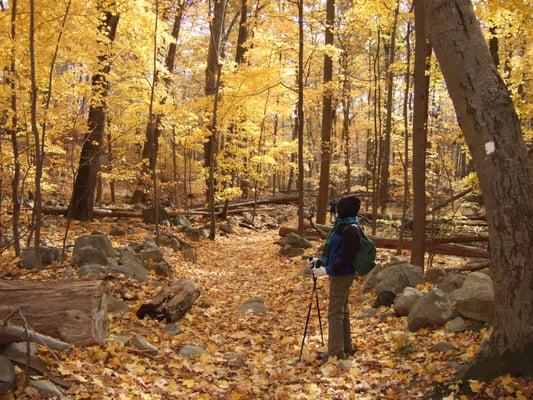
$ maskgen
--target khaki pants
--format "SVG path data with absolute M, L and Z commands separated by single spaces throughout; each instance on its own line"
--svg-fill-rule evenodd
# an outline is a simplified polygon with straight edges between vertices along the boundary
M 350 287 L 354 279 L 354 275 L 346 275 L 342 276 L 330 276 L 330 295 L 328 313 L 328 329 L 329 333 L 328 342 L 328 356 L 335 356 L 340 359 L 353 352 L 351 337 L 348 300 Z

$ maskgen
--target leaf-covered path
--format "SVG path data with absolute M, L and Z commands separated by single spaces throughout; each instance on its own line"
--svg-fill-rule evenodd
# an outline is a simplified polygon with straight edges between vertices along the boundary
M 436 387 L 450 381 L 456 367 L 472 358 L 476 352 L 481 338 L 488 335 L 487 331 L 446 334 L 441 330 L 409 333 L 406 328 L 406 319 L 397 319 L 389 308 L 375 311 L 369 307 L 374 298 L 361 292 L 361 281 L 352 286 L 351 300 L 353 341 L 358 350 L 348 363 L 329 362 L 320 366 L 315 360 L 317 353 L 324 350 L 321 345 L 316 308 L 312 312 L 309 338 L 306 343 L 303 362 L 297 361 L 312 284 L 311 277 L 300 274 L 306 262 L 299 259 L 290 260 L 280 255 L 276 231 L 252 232 L 241 229 L 238 234 L 197 243 L 198 259 L 196 263 L 184 261 L 180 252 L 164 249 L 175 274 L 170 280 L 181 277 L 190 278 L 198 284 L 202 293 L 194 305 L 176 325 L 183 332 L 176 334 L 167 333 L 165 324 L 149 320 L 138 320 L 135 313 L 139 305 L 154 296 L 169 282 L 151 274 L 148 284 L 124 278 L 109 281 L 113 294 L 131 307 L 127 314 L 113 313 L 109 338 L 105 347 L 77 349 L 61 355 L 58 362 L 43 348 L 40 355 L 65 379 L 75 383 L 68 393 L 78 399 L 310 399 L 329 399 L 428 398 Z M 471 383 L 479 398 L 486 398 L 487 392 L 515 397 L 526 396 L 530 387 L 504 376 L 503 381 L 489 387 Z M 160 349 L 157 356 L 145 355 L 122 341 L 140 334 Z M 252 299 L 262 300 L 267 309 L 265 314 L 239 313 L 238 307 Z M 327 335 L 327 279 L 322 279 L 318 286 L 324 329 Z M 135 233 L 114 242 L 116 246 L 126 245 L 133 239 L 143 240 L 151 233 L 135 226 Z M 178 353 L 187 344 L 201 347 L 208 352 L 197 357 L 187 358 Z M 39 277 L 27 273 L 26 279 L 62 277 L 62 267 L 42 271 Z M 101 223 L 99 230 L 109 231 L 110 226 Z M 80 234 L 83 230 L 76 224 L 75 231 Z M 435 347 L 439 342 L 443 347 L 438 352 Z M 386 253 L 380 252 L 380 258 L 386 258 Z

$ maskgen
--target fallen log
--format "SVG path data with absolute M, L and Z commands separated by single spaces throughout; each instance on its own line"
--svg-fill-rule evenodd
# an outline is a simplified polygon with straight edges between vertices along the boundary
M 18 342 L 22 342 L 28 340 L 37 344 L 46 346 L 53 350 L 57 350 L 62 351 L 72 349 L 73 345 L 46 335 L 41 334 L 31 329 L 26 330 L 25 327 L 5 323 L 0 325 L 0 344 L 3 345 Z
M 228 209 L 233 209 L 241 207 L 255 205 L 285 204 L 298 201 L 298 194 L 290 194 L 288 195 L 270 197 L 258 200 L 257 201 L 251 200 L 236 202 L 230 202 L 228 205 Z M 191 210 L 202 211 L 208 211 L 208 209 L 204 207 L 200 207 L 198 208 L 191 208 Z M 215 206 L 215 210 L 220 210 L 224 208 L 224 204 L 220 204 Z
M 489 254 L 487 250 L 479 248 L 457 244 L 453 244 L 449 243 L 445 244 L 436 244 L 428 241 L 426 244 L 426 251 L 437 254 L 448 255 L 463 257 L 485 258 L 489 258 Z M 375 237 L 369 236 L 375 243 L 377 248 L 398 249 L 398 240 L 394 239 Z M 402 244 L 402 249 L 410 250 L 412 245 L 412 240 L 404 240 Z
M 490 267 L 490 262 L 491 261 L 487 260 L 485 261 L 473 263 L 468 263 L 463 265 L 459 267 L 445 268 L 446 271 L 453 272 L 467 272 L 465 271 L 471 272 L 478 271 Z
M 437 238 L 433 238 L 433 242 L 438 244 L 455 243 L 465 243 L 480 242 L 487 243 L 489 240 L 488 236 L 474 235 L 464 235 L 462 236 L 453 236 Z
M 177 321 L 185 314 L 192 305 L 200 293 L 198 286 L 191 279 L 179 279 L 170 286 L 162 290 L 162 292 L 151 301 L 141 305 L 136 314 L 140 320 L 147 316 L 160 321 L 165 321 L 168 323 Z
M 23 316 L 33 331 L 79 346 L 103 345 L 105 341 L 108 326 L 107 305 L 107 295 L 105 283 L 101 281 L 76 281 L 72 280 L 54 281 L 9 281 L 1 280 L 0 285 L 0 318 L 10 315 L 9 322 L 14 325 L 25 326 L 25 322 L 15 310 L 20 309 Z M 23 332 L 19 339 L 26 339 Z M 17 332 L 14 328 L 10 328 L 9 332 Z M 4 325 L 2 329 L 6 329 L 8 325 Z M 9 331 L 3 331 L 6 335 Z

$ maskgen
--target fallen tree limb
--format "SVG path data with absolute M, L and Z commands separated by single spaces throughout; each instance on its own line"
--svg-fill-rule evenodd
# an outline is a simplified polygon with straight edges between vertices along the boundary
M 453 268 L 445 268 L 446 271 L 453 272 L 451 271 L 460 272 L 466 272 L 464 271 L 472 272 L 484 269 L 490 267 L 490 262 L 491 261 L 487 260 L 485 261 L 474 263 L 468 263 L 462 266 Z
M 40 334 L 47 335 L 77 346 L 87 346 L 104 344 L 107 333 L 108 322 L 107 309 L 107 295 L 105 283 L 101 281 L 83 281 L 73 280 L 51 281 L 8 281 L 2 280 L 0 284 L 0 316 L 5 316 L 11 314 L 9 321 L 14 325 L 25 325 L 23 319 L 12 311 L 20 309 L 31 328 Z
M 463 236 L 454 236 L 438 238 L 433 239 L 433 242 L 438 244 L 453 243 L 465 243 L 480 242 L 487 243 L 489 240 L 488 236 L 475 235 L 471 235 L 467 236 L 465 235 Z
M 426 251 L 431 253 L 464 257 L 489 258 L 489 254 L 487 250 L 480 248 L 449 243 L 445 244 L 437 244 L 429 242 L 426 242 Z M 375 237 L 368 236 L 375 242 L 377 248 L 398 249 L 398 240 L 394 239 Z M 412 240 L 404 240 L 402 244 L 402 249 L 410 250 L 412 245 Z
M 45 345 L 51 349 L 61 351 L 68 350 L 74 347 L 73 345 L 46 335 L 41 334 L 31 329 L 26 330 L 25 328 L 17 325 L 7 324 L 0 324 L 0 344 L 7 344 L 24 341 L 28 338 L 30 342 L 33 342 L 41 345 Z
M 241 207 L 248 206 L 256 204 L 256 205 L 285 204 L 298 201 L 298 194 L 290 194 L 288 195 L 278 196 L 261 199 L 256 201 L 252 200 L 243 201 L 239 202 L 230 202 L 228 205 L 228 209 L 233 209 Z M 199 208 L 191 208 L 191 210 L 202 211 L 209 211 L 204 206 Z M 222 210 L 225 204 L 215 205 L 215 210 Z

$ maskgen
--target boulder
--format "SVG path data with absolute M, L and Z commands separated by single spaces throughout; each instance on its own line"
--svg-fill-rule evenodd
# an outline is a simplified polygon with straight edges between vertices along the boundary
M 434 267 L 436 268 L 431 268 L 426 271 L 424 277 L 424 281 L 429 282 L 434 284 L 438 283 L 439 279 L 444 278 L 445 274 L 446 276 L 446 271 L 442 268 Z
M 411 310 L 416 301 L 422 296 L 422 292 L 415 288 L 410 287 L 406 287 L 396 298 L 393 307 L 394 311 L 397 316 L 407 316 Z
M 171 238 L 169 243 L 169 247 L 173 249 L 174 251 L 178 251 L 182 249 L 182 245 L 180 241 L 179 240 L 175 238 Z
M 447 294 L 441 290 L 434 287 L 430 292 L 422 296 L 416 301 L 408 315 L 408 324 L 409 330 L 414 331 L 427 327 L 432 328 L 437 328 L 445 324 L 453 315 L 452 305 Z
M 481 322 L 489 322 L 493 319 L 495 303 L 494 298 L 493 283 L 491 278 L 485 274 L 478 272 L 473 272 L 468 274 L 461 288 L 452 292 L 451 296 L 454 303 L 454 308 L 461 316 Z
M 250 225 L 254 225 L 254 216 L 249 212 L 244 212 L 243 215 L 243 220 L 246 224 Z
M 56 261 L 59 261 L 63 259 L 62 254 L 62 250 L 59 248 L 51 246 L 40 246 L 41 262 L 42 266 L 46 266 L 51 264 Z M 21 250 L 21 259 L 23 268 L 31 269 L 36 268 L 37 262 L 36 260 L 35 247 L 29 247 Z
M 399 295 L 407 286 L 416 287 L 423 279 L 423 271 L 421 267 L 409 264 L 398 264 L 386 267 L 376 275 L 377 283 L 374 289 L 375 292 L 380 293 L 385 291 L 389 291 Z
M 108 311 L 119 314 L 125 314 L 129 312 L 130 308 L 125 301 L 124 301 L 113 296 L 108 297 Z
M 232 369 L 239 369 L 245 367 L 246 367 L 246 361 L 245 357 L 240 354 L 233 353 L 229 353 L 229 354 L 224 355 L 224 358 L 227 362 L 228 367 Z
M 185 228 L 191 228 L 193 227 L 191 222 L 186 216 L 182 215 L 179 215 L 170 221 L 173 225 L 174 225 L 178 227 Z
M 77 272 L 74 268 L 70 267 L 66 267 L 63 273 L 63 277 L 67 279 L 76 277 L 78 273 Z
M 164 256 L 164 255 L 160 248 L 156 244 L 153 240 L 149 239 L 143 243 L 142 249 L 139 253 L 140 258 L 144 261 L 149 260 L 156 262 L 162 261 Z
M 142 210 L 143 222 L 146 224 L 155 224 L 156 220 L 156 207 L 153 205 L 149 207 Z M 160 223 L 169 219 L 169 216 L 164 207 L 160 204 L 158 204 L 158 223 Z
M 189 238 L 194 241 L 199 241 L 207 239 L 209 237 L 209 233 L 208 230 L 204 229 L 189 228 L 185 230 L 185 232 Z
M 445 292 L 450 293 L 457 289 L 459 289 L 463 284 L 466 278 L 466 275 L 461 273 L 455 272 L 451 272 L 440 278 L 438 278 L 438 282 L 437 287 Z
M 295 233 L 290 233 L 284 237 L 283 244 L 286 245 L 297 248 L 302 248 L 306 249 L 312 247 L 312 243 L 308 240 L 301 236 Z
M 166 261 L 163 260 L 154 265 L 152 269 L 158 276 L 165 277 L 169 277 L 172 275 L 172 271 L 169 265 Z
M 115 257 L 116 253 L 108 237 L 101 233 L 96 233 L 94 232 L 90 235 L 83 235 L 79 237 L 75 240 L 74 247 L 74 253 L 76 253 L 77 249 L 88 246 L 101 250 L 107 257 Z
M 32 379 L 29 384 L 30 387 L 36 389 L 43 398 L 47 398 L 64 399 L 65 395 L 63 393 L 58 387 L 48 380 L 41 379 L 39 380 L 34 380 Z
M 451 344 L 452 343 L 444 342 L 439 342 L 433 346 L 433 350 L 437 352 L 446 352 L 456 350 L 456 347 Z
M 136 334 L 133 338 L 131 342 L 133 346 L 134 347 L 144 353 L 149 354 L 154 356 L 158 354 L 159 353 L 159 349 L 154 345 L 149 342 L 142 336 L 138 334 Z
M 261 315 L 266 314 L 267 311 L 267 307 L 266 307 L 261 299 L 254 298 L 248 300 L 242 304 L 238 307 L 238 312 L 241 314 L 245 314 L 249 312 L 253 313 L 254 314 Z
M 102 273 L 112 273 L 108 267 L 97 264 L 92 264 L 88 263 L 90 264 L 85 264 L 80 267 L 79 272 L 79 276 L 82 277 L 90 277 L 97 276 Z
M 282 254 L 290 258 L 297 257 L 303 255 L 306 251 L 302 248 L 297 247 L 293 247 L 287 244 L 282 250 Z
M 377 285 L 378 281 L 377 277 L 379 273 L 383 270 L 383 266 L 379 265 L 375 265 L 377 266 L 373 269 L 367 274 L 363 283 L 363 290 L 364 292 L 368 292 L 370 291 Z
M 183 357 L 187 357 L 187 358 L 200 356 L 200 355 L 209 353 L 203 348 L 195 345 L 185 344 L 179 351 L 179 355 Z
M 465 331 L 467 327 L 464 319 L 460 317 L 457 317 L 447 322 L 444 327 L 445 332 L 450 333 L 456 333 Z
M 4 355 L 9 358 L 13 357 L 14 358 L 19 358 L 23 356 L 25 357 L 27 353 L 27 342 L 16 342 L 8 345 L 4 351 Z M 36 343 L 30 342 L 29 351 L 31 357 L 35 356 L 37 352 L 37 348 Z
M 147 279 L 147 271 L 143 264 L 142 260 L 136 255 L 132 249 L 127 247 L 121 250 L 120 260 L 120 264 L 117 272 L 119 272 L 143 281 Z
M 183 331 L 182 329 L 174 324 L 167 324 L 162 330 L 172 336 L 174 336 L 182 333 Z
M 82 246 L 74 249 L 74 253 L 73 253 L 76 265 L 81 266 L 88 264 L 94 264 L 103 266 L 107 265 L 107 257 L 104 251 L 98 248 L 90 246 Z
M 0 354 L 0 394 L 5 394 L 9 391 L 15 387 L 15 383 L 16 379 L 14 367 L 10 360 L 4 356 Z

